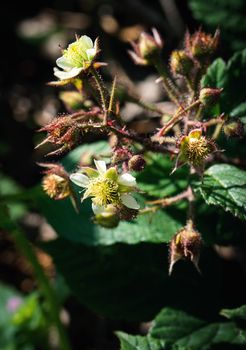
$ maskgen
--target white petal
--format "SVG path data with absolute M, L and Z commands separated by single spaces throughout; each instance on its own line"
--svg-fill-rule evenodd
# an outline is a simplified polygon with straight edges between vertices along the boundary
M 54 69 L 54 75 L 61 80 L 64 80 L 71 79 L 77 76 L 83 69 L 84 68 L 72 68 L 71 70 L 67 71 L 60 71 L 59 69 L 55 68 Z
M 81 44 L 85 50 L 88 49 L 94 48 L 93 47 L 93 41 L 88 36 L 84 35 L 85 36 L 81 36 L 79 39 L 79 40 Z
M 56 60 L 56 62 L 57 66 L 65 70 L 69 70 L 74 67 L 73 66 L 71 63 L 68 62 L 68 61 L 64 56 L 60 57 Z
M 100 206 L 93 203 L 92 204 L 92 209 L 95 215 L 98 215 L 104 212 L 105 211 L 105 207 L 104 206 Z
M 107 170 L 105 161 L 101 160 L 94 160 L 95 165 L 100 175 L 102 175 L 106 173 L 106 169 Z
M 118 179 L 118 183 L 122 185 L 133 187 L 134 187 L 138 184 L 136 184 L 136 179 L 132 175 L 128 173 L 123 173 L 125 174 L 120 175 Z
M 85 187 L 87 187 L 89 183 L 89 179 L 86 175 L 79 173 L 75 173 L 70 175 L 70 180 L 77 185 L 81 187 L 87 188 Z
M 87 49 L 86 52 L 89 62 L 90 61 L 93 59 L 96 53 L 96 49 L 94 48 L 90 49 Z
M 121 200 L 124 205 L 129 208 L 132 209 L 138 210 L 140 207 L 135 198 L 129 194 L 122 194 L 121 196 Z

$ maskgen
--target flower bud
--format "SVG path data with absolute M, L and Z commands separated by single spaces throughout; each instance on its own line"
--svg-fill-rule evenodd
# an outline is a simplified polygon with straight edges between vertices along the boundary
M 201 236 L 199 232 L 194 229 L 193 222 L 189 220 L 186 226 L 179 231 L 173 238 L 170 243 L 169 260 L 169 275 L 172 273 L 173 267 L 176 262 L 182 259 L 187 259 L 191 261 L 195 265 L 196 269 L 200 272 L 198 265 L 199 260 L 200 256 L 200 250 L 202 242 Z
M 134 156 L 130 158 L 128 164 L 129 170 L 134 171 L 135 171 L 139 172 L 143 170 L 146 164 L 146 162 L 143 156 L 139 155 L 134 155 Z
M 224 89 L 212 88 L 202 88 L 200 91 L 199 98 L 200 102 L 205 106 L 208 107 L 213 105 L 217 103 L 219 100 L 220 95 L 223 90 Z
M 226 136 L 229 137 L 238 137 L 242 138 L 244 134 L 244 126 L 240 119 L 236 118 L 230 118 L 224 123 L 223 128 L 223 130 Z
M 60 154 L 65 151 L 72 149 L 76 144 L 78 144 L 82 136 L 80 128 L 78 126 L 77 121 L 69 116 L 65 116 L 59 117 L 53 120 L 47 125 L 38 130 L 41 132 L 46 131 L 48 135 L 47 135 L 46 139 L 36 146 L 36 148 L 46 143 L 53 143 L 56 145 L 60 145 L 61 147 L 54 151 L 48 154 L 51 155 Z
M 193 62 L 189 55 L 183 50 L 175 50 L 177 51 L 173 51 L 170 59 L 170 63 L 171 69 L 173 74 L 176 75 L 188 76 L 193 66 Z
M 104 211 L 100 213 L 95 215 L 94 219 L 94 223 L 99 225 L 105 228 L 114 228 L 118 226 L 120 219 L 117 214 L 116 211 L 118 210 L 112 205 L 108 205 L 104 210 Z
M 133 60 L 136 64 L 145 65 L 152 64 L 154 60 L 158 57 L 163 46 L 163 43 L 161 38 L 160 35 L 156 29 L 152 29 L 153 36 L 150 35 L 144 32 L 143 31 L 140 35 L 139 41 L 137 43 L 133 42 L 131 44 L 133 48 L 134 51 L 129 51 L 129 53 Z
M 48 174 L 46 175 L 45 175 L 42 181 L 42 185 L 43 189 L 49 197 L 56 200 L 60 200 L 65 198 L 69 196 L 70 194 L 70 190 L 69 183 L 68 179 L 65 179 L 65 178 L 55 174 Z
M 186 36 L 186 50 L 194 57 L 198 59 L 204 59 L 208 58 L 212 55 L 214 54 L 218 47 L 219 39 L 219 31 L 217 30 L 213 36 L 199 30 L 192 35 L 188 33 Z
M 139 41 L 139 48 L 140 54 L 143 58 L 147 60 L 152 58 L 154 56 L 159 53 L 160 47 L 152 36 L 144 32 L 142 33 L 141 33 Z

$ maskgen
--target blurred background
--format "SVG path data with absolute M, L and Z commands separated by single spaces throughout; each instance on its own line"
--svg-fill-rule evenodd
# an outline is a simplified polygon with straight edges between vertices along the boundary
M 1 193 L 31 188 L 39 183 L 41 176 L 37 162 L 42 161 L 46 150 L 33 148 L 44 137 L 36 132 L 56 115 L 65 111 L 64 104 L 58 99 L 59 89 L 47 86 L 47 82 L 54 80 L 53 69 L 56 60 L 60 55 L 60 47 L 66 47 L 68 42 L 73 41 L 75 33 L 79 35 L 85 34 L 93 38 L 100 37 L 101 61 L 109 62 L 109 67 L 103 69 L 104 76 L 109 80 L 117 72 L 122 82 L 131 87 L 144 99 L 151 102 L 157 102 L 166 98 L 154 82 L 156 77 L 155 72 L 150 69 L 135 66 L 127 53 L 129 41 L 137 39 L 141 32 L 156 27 L 164 39 L 165 44 L 163 55 L 164 60 L 174 48 L 181 47 L 186 29 L 192 32 L 201 26 L 205 30 L 212 32 L 218 27 L 222 30 L 222 41 L 218 55 L 226 59 L 235 51 L 245 47 L 246 23 L 244 19 L 246 5 L 244 0 L 175 0 L 68 0 L 37 0 L 33 2 L 25 1 L 5 2 L 0 23 L 2 44 L 1 43 L 0 108 L 0 188 Z M 107 322 L 78 304 L 71 296 L 66 303 L 68 312 L 64 312 L 64 322 L 69 324 L 69 332 L 75 349 L 117 349 L 118 344 L 111 331 L 118 328 L 134 333 L 138 325 Z M 5 297 L 1 293 L 7 285 L 12 285 L 25 295 L 35 290 L 35 281 L 31 268 L 16 249 L 13 242 L 5 232 L 0 231 L 0 281 L 2 285 L 0 292 L 0 308 L 10 292 L 6 290 Z M 41 235 L 43 240 L 52 238 L 55 234 L 39 213 L 27 208 L 25 204 L 17 204 L 12 207 L 14 217 L 19 220 L 32 240 Z M 129 119 L 141 117 L 142 110 L 130 103 L 124 106 L 123 114 Z M 49 276 L 54 276 L 54 268 L 49 257 L 38 250 L 39 259 Z M 18 298 L 9 306 L 14 308 L 18 303 Z M 0 331 L 4 322 L 0 317 Z

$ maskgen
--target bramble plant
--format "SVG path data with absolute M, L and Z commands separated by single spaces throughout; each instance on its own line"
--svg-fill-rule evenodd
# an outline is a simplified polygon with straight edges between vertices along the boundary
M 112 84 L 106 84 L 98 70 L 107 64 L 98 60 L 103 44 L 84 35 L 79 37 L 64 50 L 56 63 L 61 70 L 55 68 L 54 74 L 59 80 L 51 82 L 52 86 L 65 86 L 74 90 L 65 90 L 60 96 L 69 113 L 58 116 L 39 131 L 47 131 L 47 136 L 38 146 L 50 143 L 55 146 L 47 155 L 52 156 L 62 156 L 67 153 L 59 165 L 55 163 L 39 164 L 46 168 L 43 180 L 43 189 L 49 197 L 60 202 L 53 202 L 46 198 L 42 199 L 41 207 L 43 212 L 60 236 L 57 242 L 50 243 L 46 248 L 65 277 L 68 284 L 84 303 L 106 316 L 131 319 L 148 320 L 163 306 L 183 307 L 185 300 L 172 299 L 173 277 L 179 270 L 180 260 L 191 261 L 203 279 L 203 267 L 199 265 L 201 245 L 210 246 L 220 241 L 225 242 L 229 234 L 218 238 L 217 231 L 227 231 L 225 222 L 245 220 L 246 198 L 246 174 L 241 168 L 245 166 L 242 152 L 235 152 L 233 148 L 243 138 L 245 103 L 238 96 L 230 98 L 231 90 L 238 79 L 233 70 L 235 66 L 245 66 L 246 56 L 245 50 L 235 55 L 227 64 L 220 59 L 214 60 L 219 43 L 219 30 L 213 36 L 200 30 L 192 34 L 186 33 L 183 48 L 172 52 L 167 65 L 161 53 L 165 43 L 155 28 L 151 34 L 142 33 L 138 41 L 133 43 L 129 53 L 135 64 L 155 67 L 159 77 L 156 82 L 163 88 L 172 105 L 172 113 L 160 105 L 145 102 L 129 92 L 114 78 Z M 208 324 L 181 311 L 165 308 L 157 318 L 147 337 L 130 336 L 119 332 L 122 349 L 209 349 L 212 344 L 227 342 L 238 345 L 246 343 L 246 333 L 235 322 Z M 121 107 L 125 101 L 130 101 L 144 108 L 146 121 L 150 113 L 159 117 L 159 124 L 150 134 L 137 133 L 121 115 Z M 146 243 L 159 243 L 165 254 L 161 243 L 169 243 L 169 267 L 160 266 L 157 256 L 153 260 L 149 257 L 159 253 L 157 246 Z M 208 336 L 205 347 L 201 339 L 196 341 L 193 332 L 210 333 L 207 327 L 221 328 L 226 335 Z M 94 292 L 90 296 L 86 289 L 96 289 L 91 281 L 104 276 L 106 288 L 99 287 L 98 300 Z M 84 137 L 87 133 L 109 138 L 108 142 L 100 141 L 84 146 Z M 129 291 L 126 286 L 126 275 L 132 282 L 137 274 L 137 288 L 128 304 Z M 121 275 L 125 297 L 117 292 L 114 296 L 114 278 L 117 282 Z M 162 293 L 158 294 L 148 287 L 144 293 L 145 274 Z M 206 214 L 208 210 L 217 217 L 216 221 L 206 222 Z M 192 297 L 191 285 L 184 287 L 184 295 Z M 174 330 L 182 321 L 187 325 L 179 332 Z M 219 303 L 215 308 L 216 312 L 225 305 Z M 126 249 L 126 243 L 138 245 Z M 85 263 L 90 272 L 82 272 Z M 226 317 L 233 318 L 227 311 L 222 312 Z M 168 333 L 167 327 L 172 327 L 174 332 Z M 168 270 L 171 277 L 163 277 Z M 142 270 L 141 263 L 149 265 Z M 153 305 L 145 307 L 154 298 Z M 198 305 L 195 297 L 194 308 Z M 232 138 L 236 138 L 232 146 Z

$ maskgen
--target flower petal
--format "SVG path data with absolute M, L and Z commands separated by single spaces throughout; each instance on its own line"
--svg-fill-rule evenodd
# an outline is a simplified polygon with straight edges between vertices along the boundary
M 105 211 L 105 207 L 104 206 L 100 206 L 93 203 L 92 204 L 92 209 L 95 215 L 97 215 L 101 214 Z
M 73 68 L 73 65 L 70 63 L 69 62 L 64 56 L 60 56 L 62 57 L 59 57 L 56 61 L 57 66 L 67 71 L 72 69 L 70 68 Z
M 84 35 L 80 37 L 79 40 L 80 43 L 84 50 L 90 49 L 93 48 L 93 42 L 90 37 L 89 37 L 85 35 Z
M 77 185 L 81 187 L 85 188 L 87 187 L 89 183 L 89 179 L 86 175 L 79 173 L 75 173 L 70 175 L 70 180 Z
M 128 173 L 125 173 L 121 175 L 118 178 L 118 182 L 119 184 L 131 187 L 135 187 L 137 185 L 136 183 L 136 179 L 132 175 Z
M 132 209 L 138 210 L 140 207 L 140 206 L 137 202 L 136 200 L 132 195 L 128 194 L 122 194 L 121 196 L 121 200 L 124 205 L 129 208 Z
M 96 53 L 96 49 L 94 48 L 90 49 L 87 49 L 86 52 L 88 60 L 90 61 L 95 57 Z
M 77 76 L 83 69 L 82 67 L 78 68 L 75 67 L 68 71 L 60 71 L 59 69 L 55 68 L 54 69 L 54 75 L 61 80 L 66 80 L 71 79 Z
M 102 160 L 94 160 L 95 165 L 100 175 L 101 175 L 105 174 L 107 169 L 106 164 L 106 162 Z

